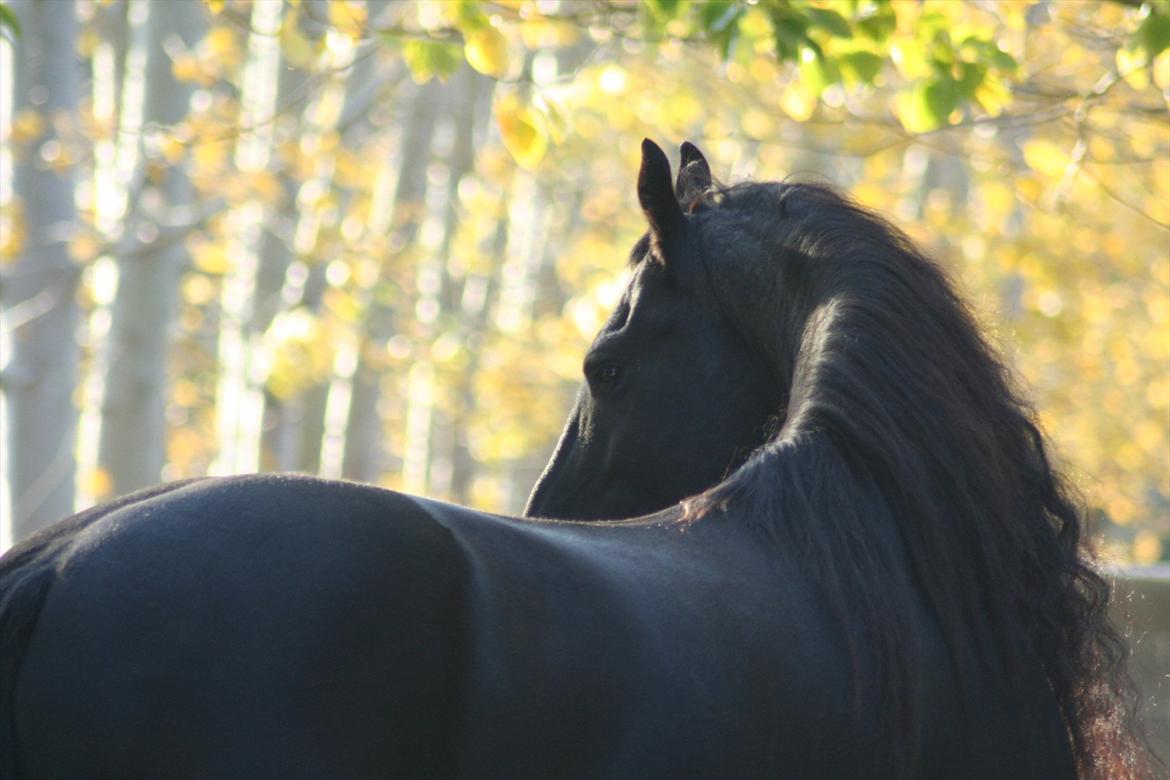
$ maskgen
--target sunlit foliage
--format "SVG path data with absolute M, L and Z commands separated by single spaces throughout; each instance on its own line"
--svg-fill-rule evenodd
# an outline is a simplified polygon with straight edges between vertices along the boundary
M 167 479 L 238 466 L 295 468 L 376 479 L 392 486 L 503 510 L 517 510 L 552 445 L 578 380 L 580 356 L 616 296 L 627 249 L 643 228 L 631 187 L 641 138 L 698 143 L 725 179 L 812 176 L 828 179 L 901 224 L 949 267 L 1030 391 L 1056 450 L 1097 517 L 1110 555 L 1146 563 L 1170 554 L 1170 7 L 1161 2 L 876 2 L 872 0 L 378 2 L 305 0 L 272 5 L 206 0 L 207 33 L 196 46 L 168 48 L 174 80 L 197 87 L 186 118 L 170 126 L 134 127 L 110 23 L 121 2 L 83 2 L 79 54 L 94 73 L 91 94 L 76 116 L 15 115 L 6 128 L 5 152 L 85 170 L 69 252 L 86 270 L 81 297 L 90 325 L 84 341 L 91 371 L 97 371 L 112 285 L 103 264 L 154 241 L 183 241 L 189 251 L 169 377 Z M 199 208 L 171 220 L 140 218 L 151 186 L 181 166 L 199 193 Z M 267 104 L 256 82 L 267 50 L 303 81 Z M 20 202 L 8 202 L 0 232 L 4 263 L 22 252 Z M 82 452 L 81 500 L 101 498 L 110 483 Z M 342 464 L 364 436 L 376 440 L 373 475 Z M 265 241 L 278 241 L 287 255 L 275 284 L 263 281 Z M 225 424 L 225 377 L 255 403 Z M 421 110 L 436 114 L 419 140 L 410 134 Z M 348 413 L 372 389 L 372 418 Z M 140 154 L 142 177 L 128 177 L 119 164 Z M 420 162 L 417 182 L 402 182 L 412 161 Z M 96 396 L 78 393 L 83 410 Z

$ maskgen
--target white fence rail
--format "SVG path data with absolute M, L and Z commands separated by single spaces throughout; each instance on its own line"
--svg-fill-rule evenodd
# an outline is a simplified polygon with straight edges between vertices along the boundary
M 1140 710 L 1152 749 L 1170 765 L 1170 562 L 1151 566 L 1120 569 L 1114 572 L 1116 594 L 1113 613 L 1114 621 L 1124 629 L 1132 650 L 1130 670 L 1142 698 Z

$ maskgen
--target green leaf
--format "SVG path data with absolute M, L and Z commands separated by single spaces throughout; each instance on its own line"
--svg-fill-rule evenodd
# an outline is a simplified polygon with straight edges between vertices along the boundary
M 0 3 L 0 33 L 10 29 L 16 37 L 20 36 L 22 31 L 17 16 L 6 4 Z
M 927 109 L 931 117 L 936 120 L 936 126 L 940 126 L 946 123 L 948 116 L 957 108 L 959 95 L 956 82 L 946 76 L 925 84 L 923 98 Z
M 740 4 L 729 0 L 715 0 L 698 6 L 698 19 L 700 27 L 719 52 L 724 61 L 729 58 L 733 46 L 739 35 L 739 21 L 747 11 Z
M 1170 47 L 1170 16 L 1155 13 L 1150 14 L 1135 34 L 1137 44 L 1146 51 L 1148 56 L 1151 61 L 1164 50 Z
M 470 2 L 466 0 L 457 4 L 455 22 L 456 26 L 466 35 L 490 27 L 490 22 L 488 17 L 481 9 L 478 2 Z
M 661 34 L 668 24 L 678 18 L 681 4 L 679 0 L 645 0 L 641 5 L 641 14 L 642 26 L 645 30 L 645 34 L 653 36 Z
M 731 49 L 739 35 L 739 21 L 747 11 L 737 3 L 726 0 L 717 0 L 700 6 L 699 15 L 699 20 L 701 27 L 718 50 L 722 58 L 726 60 L 730 55 Z
M 897 19 L 892 9 L 887 6 L 881 6 L 876 12 L 867 17 L 854 21 L 855 28 L 863 35 L 878 43 L 884 42 L 897 29 Z
M 977 63 L 960 62 L 959 66 L 961 75 L 955 83 L 958 95 L 965 99 L 970 99 L 974 97 L 976 91 L 982 83 L 987 72 L 987 66 Z
M 437 76 L 441 80 L 448 78 L 463 63 L 463 52 L 461 47 L 452 43 L 416 39 L 412 39 L 403 46 L 403 57 L 416 83 L 422 84 Z
M 770 9 L 769 17 L 772 27 L 777 56 L 781 61 L 798 59 L 803 48 L 811 43 L 807 33 L 809 22 L 808 18 L 791 10 L 786 6 L 780 6 Z
M 955 83 L 948 77 L 940 77 L 934 80 L 922 80 L 916 83 L 912 90 L 901 92 L 895 100 L 895 110 L 904 127 L 910 132 L 919 133 L 934 130 L 947 123 L 949 115 L 958 106 L 958 98 Z
M 721 58 L 726 61 L 730 58 L 732 49 L 735 43 L 738 38 L 739 30 L 738 26 L 731 26 L 722 32 L 715 35 L 712 40 L 716 46 Z
M 671 19 L 677 16 L 680 8 L 680 0 L 646 0 L 646 5 L 654 15 L 662 19 Z
M 842 38 L 852 38 L 852 30 L 848 21 L 838 13 L 832 10 L 817 8 L 808 8 L 807 13 L 812 25 L 826 30 L 833 35 Z
M 813 94 L 819 97 L 825 88 L 840 81 L 840 72 L 835 61 L 818 54 L 812 48 L 806 48 L 801 54 L 799 69 L 801 84 Z
M 991 46 L 988 59 L 995 68 L 1001 71 L 1009 73 L 1016 73 L 1019 69 L 1018 63 L 1012 55 L 1000 49 L 996 46 Z
M 1014 57 L 999 47 L 993 39 L 984 39 L 970 34 L 960 42 L 958 48 L 962 59 L 968 62 L 982 62 L 1002 72 L 1015 74 L 1018 70 L 1018 64 Z
M 937 124 L 927 107 L 923 94 L 925 88 L 921 83 L 912 89 L 899 92 L 895 99 L 895 112 L 904 128 L 909 132 L 916 133 L 924 132 L 936 129 Z
M 722 32 L 735 23 L 745 11 L 739 5 L 731 0 L 713 0 L 700 6 L 699 18 L 702 28 L 709 33 L 715 33 Z
M 804 47 L 811 51 L 813 55 L 819 60 L 825 61 L 826 56 L 822 48 L 815 40 L 808 38 L 803 43 Z M 803 51 L 801 53 L 802 58 L 806 56 Z
M 871 85 L 883 66 L 884 60 L 880 56 L 868 51 L 854 51 L 842 55 L 838 60 L 842 73 L 853 81 Z

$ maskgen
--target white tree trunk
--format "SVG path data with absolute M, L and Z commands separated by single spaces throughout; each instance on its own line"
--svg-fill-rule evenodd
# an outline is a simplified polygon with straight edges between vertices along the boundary
M 426 169 L 431 159 L 431 143 L 443 88 L 435 80 L 419 87 L 411 101 L 411 108 L 406 114 L 402 134 L 399 176 L 394 197 L 392 225 L 396 237 L 393 243 L 405 250 L 413 245 L 420 222 L 427 189 Z M 341 473 L 344 477 L 360 481 L 377 481 L 380 476 L 381 448 L 383 437 L 381 421 L 378 411 L 380 370 L 369 362 L 370 349 L 361 348 L 351 383 L 351 394 L 347 420 Z M 369 305 L 362 338 L 383 345 L 394 331 L 395 313 L 389 306 L 374 299 Z M 408 431 L 408 438 L 420 441 L 424 452 L 417 456 L 424 464 L 428 459 L 429 431 Z
M 182 226 L 194 221 L 192 188 L 181 166 L 157 166 L 131 208 L 137 215 L 127 225 L 140 243 L 132 254 L 119 258 L 119 282 L 112 310 L 108 368 L 103 402 L 98 464 L 108 477 L 115 496 L 159 481 L 166 458 L 166 421 L 167 356 L 178 303 L 179 279 L 187 261 Z M 143 116 L 144 133 L 179 122 L 187 112 L 193 85 L 175 81 L 165 47 L 173 47 L 177 41 L 190 48 L 200 40 L 206 28 L 206 10 L 195 2 L 151 3 L 146 33 L 147 61 Z
M 292 470 L 318 474 L 321 467 L 322 441 L 325 434 L 325 417 L 330 381 L 324 380 L 304 387 L 291 397 L 281 398 L 266 393 L 264 400 L 263 427 L 259 462 L 262 470 Z M 252 330 L 254 338 L 260 338 L 280 310 L 294 305 L 318 313 L 321 307 L 324 284 L 322 263 L 313 264 L 298 296 L 290 303 L 282 292 L 287 271 L 294 259 L 293 237 L 303 228 L 315 234 L 318 225 L 299 225 L 296 195 L 300 183 L 283 174 L 281 179 L 286 195 L 286 207 L 276 222 L 281 228 L 281 236 L 265 229 L 260 255 Z M 371 55 L 357 58 L 346 80 L 344 102 L 333 128 L 348 139 L 348 131 L 364 125 L 370 102 L 365 92 L 383 83 L 376 69 L 377 59 Z M 277 101 L 282 106 L 306 88 L 306 74 L 287 65 L 282 68 L 278 88 L 287 96 Z M 335 159 L 329 157 L 318 160 L 313 182 L 323 187 L 329 186 L 333 176 Z M 296 133 L 322 132 L 325 127 L 314 127 L 310 113 L 311 105 L 306 105 Z M 311 40 L 324 34 L 324 28 L 311 26 L 312 20 L 302 16 L 302 34 Z M 385 5 L 384 1 L 369 4 L 370 17 L 375 18 Z
M 77 378 L 79 349 L 74 335 L 80 313 L 74 296 L 80 270 L 69 258 L 67 244 L 76 220 L 73 167 L 54 169 L 48 164 L 65 153 L 54 130 L 53 116 L 75 116 L 79 92 L 80 67 L 75 52 L 76 25 L 73 2 L 29 0 L 9 3 L 24 29 L 15 46 L 13 112 L 34 111 L 43 119 L 43 130 L 16 152 L 13 183 L 15 196 L 23 211 L 24 246 L 17 262 L 5 271 L 0 289 L 0 300 L 11 349 L 2 375 L 7 417 L 7 472 L 13 541 L 19 540 L 73 511 L 77 410 L 72 397 Z

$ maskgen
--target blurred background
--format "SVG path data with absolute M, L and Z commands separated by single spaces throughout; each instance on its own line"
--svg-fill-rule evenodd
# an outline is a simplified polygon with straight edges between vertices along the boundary
M 3 482 L 0 549 L 76 509 L 158 481 L 263 470 L 288 470 L 355 479 L 496 511 L 518 512 L 552 448 L 577 387 L 582 354 L 621 289 L 625 254 L 644 228 L 633 187 L 643 136 L 673 150 L 686 138 L 700 145 L 723 180 L 816 176 L 840 186 L 899 223 L 949 268 L 1034 400 L 1059 459 L 1086 499 L 1109 561 L 1147 565 L 1170 557 L 1170 9 L 1166 2 L 877 2 L 873 0 L 401 2 L 381 0 L 5 0 L 0 3 L 0 323 Z

